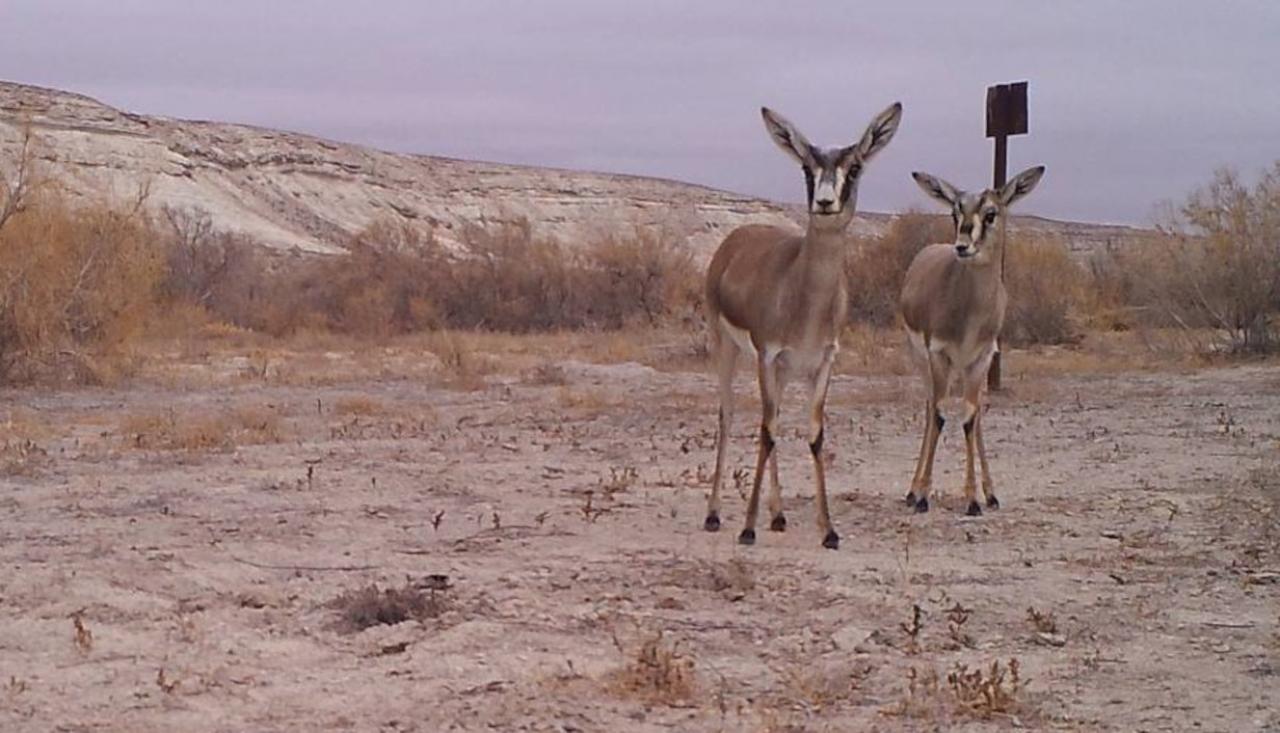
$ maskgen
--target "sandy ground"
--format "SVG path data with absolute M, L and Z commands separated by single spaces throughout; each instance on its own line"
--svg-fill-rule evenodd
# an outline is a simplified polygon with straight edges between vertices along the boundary
M 882 730 L 1280 731 L 1280 377 L 1274 367 L 1244 366 L 1195 372 L 1015 380 L 988 413 L 988 445 L 1004 509 L 966 519 L 958 496 L 963 443 L 953 420 L 940 446 L 934 511 L 915 517 L 902 503 L 918 443 L 917 384 L 903 377 L 838 377 L 833 385 L 828 436 L 834 520 L 844 539 L 839 551 L 823 550 L 813 523 L 811 476 L 796 391 L 790 394 L 780 450 L 789 531 L 762 532 L 754 548 L 734 544 L 745 503 L 731 486 L 719 534 L 700 530 L 714 441 L 714 388 L 706 374 L 660 372 L 636 365 L 574 365 L 464 391 L 393 378 L 321 387 L 239 383 L 219 387 L 0 393 L 0 418 L 7 421 L 0 466 L 0 723 L 2 731 Z M 373 585 L 418 592 L 430 607 L 411 621 L 354 631 L 334 600 Z M 751 386 L 744 373 L 739 426 L 731 454 L 744 486 L 753 448 Z M 947 681 L 960 665 L 987 675 L 994 660 L 1006 674 L 999 693 Z

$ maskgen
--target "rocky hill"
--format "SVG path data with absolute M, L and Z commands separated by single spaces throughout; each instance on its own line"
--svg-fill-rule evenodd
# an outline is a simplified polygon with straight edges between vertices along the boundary
M 396 154 L 296 133 L 226 123 L 183 120 L 127 113 L 82 95 L 0 81 L 0 165 L 7 171 L 19 152 L 24 128 L 33 132 L 40 175 L 57 180 L 72 197 L 88 199 L 133 197 L 146 186 L 148 206 L 205 210 L 217 229 L 245 234 L 273 248 L 338 253 L 351 234 L 378 220 L 398 220 L 434 231 L 442 240 L 451 241 L 466 223 L 485 224 L 527 219 L 537 232 L 571 242 L 620 228 L 661 226 L 687 237 L 698 257 L 706 257 L 728 230 L 747 222 L 784 224 L 802 219 L 795 207 L 681 182 L 642 177 L 486 163 L 420 155 Z M 1060 232 L 1080 251 L 1133 236 L 1139 230 L 1027 218 L 1017 220 L 1017 227 Z M 857 233 L 872 234 L 886 224 L 890 216 L 870 214 L 855 222 Z

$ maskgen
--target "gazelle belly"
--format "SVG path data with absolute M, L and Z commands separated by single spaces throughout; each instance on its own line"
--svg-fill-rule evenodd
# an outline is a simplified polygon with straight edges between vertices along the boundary
M 751 339 L 750 334 L 747 330 L 736 327 L 729 323 L 722 314 L 719 318 L 719 323 L 722 333 L 730 339 L 738 348 L 742 352 L 747 355 L 754 357 L 757 353 Z

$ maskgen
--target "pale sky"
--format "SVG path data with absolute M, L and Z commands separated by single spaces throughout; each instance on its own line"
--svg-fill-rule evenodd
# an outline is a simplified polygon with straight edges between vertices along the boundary
M 983 137 L 984 95 L 989 83 L 1030 81 L 1030 135 L 1010 139 L 1010 173 L 1035 164 L 1047 164 L 1048 174 L 1020 211 L 1070 219 L 1148 224 L 1157 201 L 1181 199 L 1223 165 L 1251 176 L 1280 156 L 1280 1 L 1116 0 L 965 2 L 744 2 L 740 0 L 497 0 L 328 2 L 295 0 L 0 0 L 0 78 L 76 91 L 134 112 L 277 127 L 404 152 L 658 176 L 791 202 L 804 198 L 801 173 L 769 142 L 757 111 L 762 104 L 778 109 L 818 145 L 854 142 L 873 115 L 897 99 L 906 107 L 898 137 L 864 173 L 859 208 L 880 211 L 931 206 L 907 174 L 924 169 L 969 189 L 990 183 L 992 143 Z

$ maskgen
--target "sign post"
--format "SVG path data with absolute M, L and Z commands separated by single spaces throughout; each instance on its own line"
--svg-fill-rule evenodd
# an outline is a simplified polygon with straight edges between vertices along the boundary
M 994 157 L 993 188 L 998 189 L 1007 182 L 1007 136 L 1025 134 L 1028 130 L 1027 93 L 1028 82 L 1022 81 L 1013 83 L 996 85 L 987 88 L 986 101 L 986 136 L 994 139 Z M 1001 354 L 998 341 L 988 375 L 988 390 L 995 391 L 1001 390 Z M 1008 247 L 1005 241 L 1002 247 L 1001 276 L 1003 280 Z

